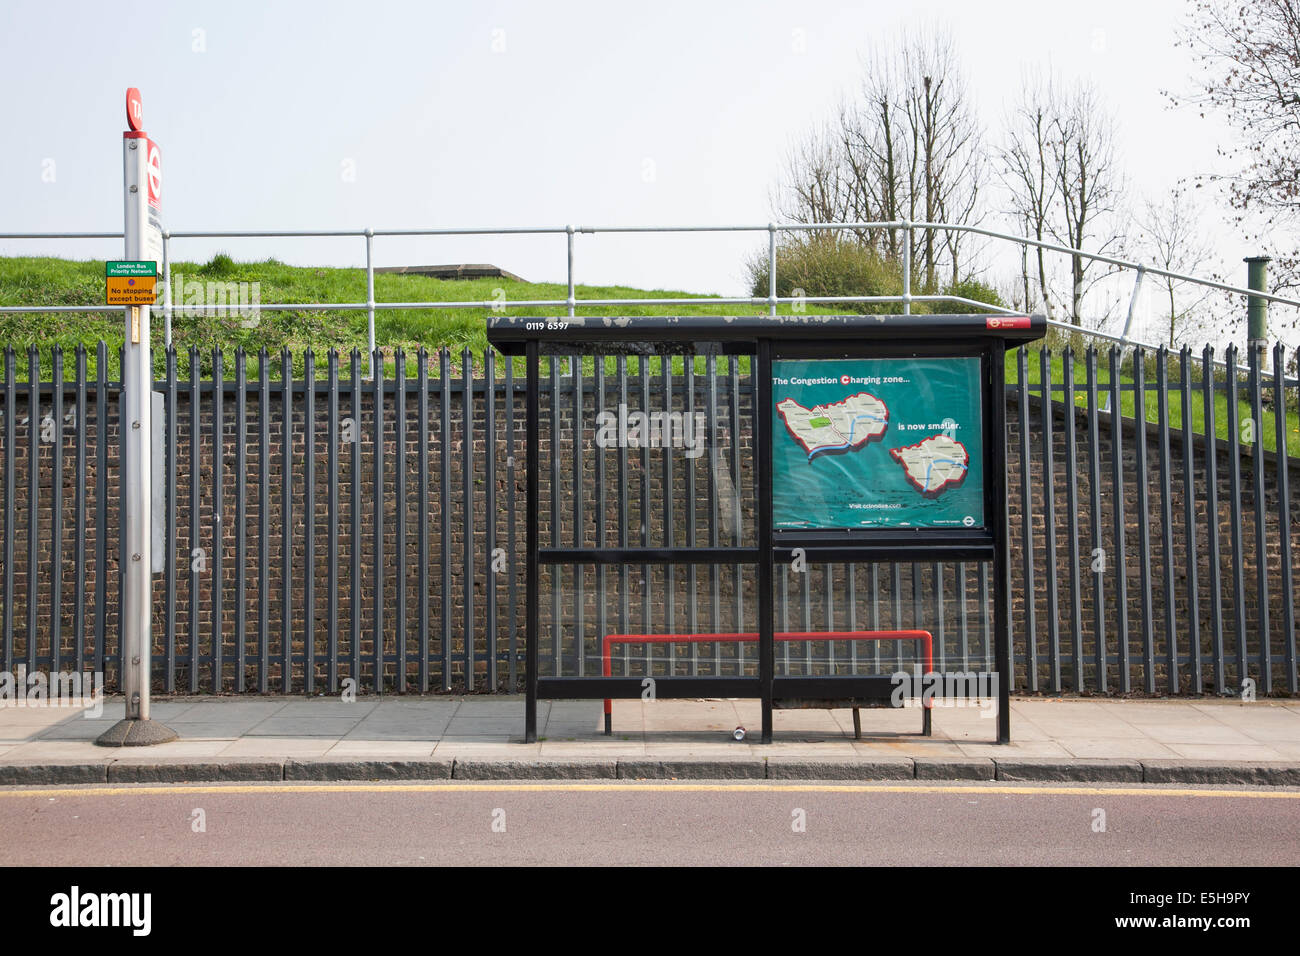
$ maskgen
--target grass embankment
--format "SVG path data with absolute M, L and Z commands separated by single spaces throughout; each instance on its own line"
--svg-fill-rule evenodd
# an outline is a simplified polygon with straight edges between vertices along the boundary
M 324 376 L 327 350 L 339 349 L 341 379 L 350 376 L 350 350 L 361 350 L 361 369 L 368 370 L 366 310 L 262 310 L 253 324 L 244 315 L 185 315 L 186 281 L 203 283 L 205 298 L 207 283 L 258 283 L 261 303 L 365 302 L 366 278 L 364 269 L 295 267 L 274 260 L 239 264 L 220 254 L 207 263 L 173 263 L 173 340 L 178 352 L 178 375 L 185 381 L 190 377 L 188 349 L 199 348 L 200 376 L 210 376 L 212 349 L 222 348 L 225 377 L 234 377 L 234 349 L 244 347 L 249 378 L 257 375 L 257 352 L 265 346 L 271 356 L 271 378 L 279 380 L 281 349 L 292 352 L 295 375 L 303 374 L 303 353 L 310 347 L 316 354 L 317 376 Z M 95 346 L 101 339 L 108 345 L 108 380 L 120 378 L 118 355 L 124 332 L 121 312 L 0 314 L 0 344 L 16 349 L 16 380 L 27 381 L 27 348 L 36 346 L 44 379 L 51 375 L 51 348 L 63 347 L 65 379 L 74 377 L 76 346 L 85 344 L 89 377 L 97 375 Z M 385 309 L 379 306 L 375 316 L 377 346 L 386 354 L 385 377 L 394 376 L 394 351 L 405 351 L 407 376 L 416 375 L 416 352 L 422 346 L 431 352 L 432 372 L 437 375 L 437 348 L 450 348 L 453 374 L 461 375 L 461 351 L 468 346 L 477 366 L 486 347 L 485 308 Z M 105 294 L 103 260 L 76 261 L 45 257 L 0 257 L 0 305 L 98 305 Z M 500 302 L 504 311 L 539 316 L 564 316 L 565 308 L 511 308 L 510 302 L 566 298 L 565 284 L 501 279 L 442 280 L 421 276 L 377 273 L 374 281 L 377 302 Z M 758 306 L 715 304 L 710 298 L 676 291 L 578 285 L 576 298 L 694 298 L 699 304 L 662 306 L 581 307 L 583 315 L 755 315 Z M 1200 434 L 1206 430 L 1199 360 L 1193 364 L 1192 427 Z M 1274 412 L 1266 407 L 1256 432 L 1267 450 L 1276 450 Z M 1289 453 L 1300 456 L 1300 418 L 1290 409 L 1286 421 Z M 1227 438 L 1227 394 L 1215 393 L 1215 434 Z M 1076 404 L 1087 408 L 1083 355 L 1075 354 Z M 1181 428 L 1184 410 L 1176 387 L 1169 395 L 1170 427 Z M 154 316 L 155 369 L 163 370 L 162 318 Z M 1064 362 L 1058 348 L 1050 356 L 1050 379 L 1057 384 L 1064 382 Z M 1030 351 L 1027 381 L 1036 389 L 1042 378 L 1037 349 Z M 1108 351 L 1099 355 L 1097 380 L 1102 387 L 1110 384 Z M 1135 396 L 1130 389 L 1121 393 L 1120 407 L 1127 417 L 1134 416 Z M 1158 422 L 1157 392 L 1147 392 L 1146 420 Z M 1252 417 L 1242 378 L 1238 417 L 1242 423 Z M 1018 382 L 1016 354 L 1007 356 L 1007 382 Z M 1119 376 L 1126 386 L 1133 383 L 1131 362 L 1126 359 Z M 1156 354 L 1148 353 L 1147 382 L 1155 384 Z M 1178 382 L 1177 354 L 1171 357 L 1169 380 Z M 808 305 L 807 312 L 830 314 L 841 310 Z M 649 359 L 651 374 L 661 374 L 660 361 Z M 629 359 L 629 374 L 639 374 L 638 359 Z M 699 358 L 694 369 L 702 377 L 707 367 Z M 584 363 L 587 375 L 595 368 L 589 358 Z M 783 304 L 778 311 L 789 315 L 792 307 Z M 748 374 L 748 360 L 742 360 L 741 371 Z M 680 357 L 672 365 L 680 372 Z
M 302 372 L 301 354 L 313 348 L 320 368 L 328 348 L 339 349 L 345 367 L 351 349 L 367 350 L 367 312 L 363 310 L 262 310 L 253 325 L 244 315 L 188 315 L 179 311 L 185 300 L 184 283 L 258 283 L 260 303 L 363 303 L 367 300 L 364 269 L 296 267 L 273 261 L 240 264 L 218 255 L 207 264 L 173 263 L 173 336 L 181 376 L 188 377 L 188 348 L 200 348 L 203 373 L 209 373 L 212 349 L 222 348 L 227 372 L 232 372 L 233 350 L 241 345 L 250 356 L 250 373 L 258 350 L 265 346 L 277 359 L 283 347 L 293 353 L 296 371 Z M 49 375 L 49 351 L 54 345 L 64 348 L 66 374 L 71 375 L 72 352 L 78 344 L 86 344 L 91 375 L 95 368 L 94 345 L 102 339 L 108 346 L 109 378 L 115 380 L 119 373 L 117 353 L 125 337 L 121 312 L 31 313 L 0 315 L 0 344 L 14 347 L 24 376 L 28 346 L 42 350 L 42 370 Z M 562 300 L 568 295 L 565 284 L 503 279 L 441 280 L 423 276 L 376 273 L 376 302 L 500 302 L 504 313 L 564 317 L 566 308 L 511 308 L 511 301 Z M 441 347 L 451 348 L 457 368 L 464 346 L 479 356 L 487 346 L 485 331 L 486 308 L 384 309 L 380 304 L 375 313 L 376 345 L 390 358 L 397 348 L 405 350 L 414 370 L 414 353 L 422 346 L 432 352 Z M 96 305 L 104 301 L 104 261 L 17 257 L 0 259 L 0 305 Z M 576 298 L 699 298 L 700 305 L 583 307 L 583 315 L 678 315 L 755 314 L 756 306 L 711 304 L 710 297 L 676 291 L 578 285 Z M 152 326 L 156 368 L 162 368 L 163 343 L 161 309 L 156 307 Z M 808 312 L 828 313 L 836 311 L 808 305 Z

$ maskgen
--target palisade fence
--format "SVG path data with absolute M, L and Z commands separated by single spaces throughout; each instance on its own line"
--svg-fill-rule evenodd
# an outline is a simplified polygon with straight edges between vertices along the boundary
M 338 693 L 350 679 L 360 693 L 517 692 L 523 681 L 524 385 L 520 370 L 494 353 L 255 354 L 188 351 L 185 379 L 170 348 L 162 370 L 164 573 L 155 579 L 153 682 L 161 693 Z M 1224 355 L 1122 347 L 1017 351 L 1006 389 L 1013 588 L 993 596 L 985 564 L 832 566 L 806 576 L 777 574 L 778 628 L 926 627 L 936 634 L 936 658 L 947 669 L 981 666 L 988 658 L 991 600 L 1010 602 L 1017 693 L 1239 694 L 1248 678 L 1260 695 L 1297 693 L 1292 534 L 1300 519 L 1292 491 L 1299 384 L 1285 375 L 1287 353 L 1280 345 L 1248 356 L 1244 372 L 1233 346 Z M 540 402 L 552 436 L 540 448 L 543 541 L 582 540 L 654 546 L 732 543 L 755 519 L 744 472 L 750 468 L 753 376 L 741 357 L 580 356 L 543 359 Z M 112 690 L 120 677 L 120 383 L 106 380 L 107 349 L 100 343 L 89 379 L 86 350 L 5 352 L 0 401 L 0 632 L 5 671 L 101 670 Z M 603 572 L 577 584 L 573 619 L 586 619 L 585 601 L 644 631 L 703 626 L 723 612 L 736 631 L 752 625 L 752 581 L 690 567 L 660 583 L 664 598 L 611 599 Z M 597 440 L 597 415 L 618 409 L 704 413 L 709 447 L 703 455 L 609 447 Z M 573 456 L 582 487 L 559 487 L 559 456 Z M 561 673 L 559 639 L 543 643 L 543 672 Z M 697 650 L 685 646 L 660 667 L 698 667 Z M 811 674 L 847 666 L 833 657 L 805 662 Z

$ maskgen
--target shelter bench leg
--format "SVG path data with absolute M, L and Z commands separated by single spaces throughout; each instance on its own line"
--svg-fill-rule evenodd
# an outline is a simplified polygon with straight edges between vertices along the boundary
M 857 707 L 853 707 L 852 711 L 853 715 L 854 733 L 855 739 L 861 739 L 861 726 L 860 709 Z
M 923 721 L 922 734 L 927 737 L 932 735 L 932 710 L 928 707 L 923 709 Z

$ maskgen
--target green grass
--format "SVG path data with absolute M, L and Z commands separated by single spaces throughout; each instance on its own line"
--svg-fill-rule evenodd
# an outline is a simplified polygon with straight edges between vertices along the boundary
M 233 379 L 236 347 L 246 349 L 246 372 L 251 380 L 258 375 L 258 349 L 268 349 L 271 379 L 279 381 L 281 349 L 290 350 L 294 376 L 303 375 L 305 350 L 314 351 L 317 377 L 325 377 L 328 349 L 340 350 L 340 379 L 351 376 L 350 350 L 360 349 L 360 374 L 368 374 L 366 311 L 261 311 L 256 327 L 244 328 L 239 316 L 212 317 L 174 314 L 173 334 L 180 380 L 190 377 L 188 349 L 199 348 L 199 375 L 210 377 L 213 348 L 223 349 L 223 376 Z M 125 335 L 121 312 L 0 314 L 0 342 L 16 349 L 17 381 L 27 381 L 27 348 L 37 347 L 42 378 L 52 375 L 52 347 L 63 347 L 64 379 L 75 377 L 75 347 L 85 344 L 89 377 L 97 375 L 95 346 L 101 339 L 108 345 L 107 379 L 119 379 L 118 351 Z M 385 377 L 395 376 L 394 352 L 404 350 L 406 376 L 417 375 L 417 349 L 429 349 L 431 375 L 438 375 L 438 348 L 450 349 L 450 374 L 463 375 L 463 349 L 469 347 L 475 372 L 481 375 L 487 308 L 397 310 L 376 308 L 376 343 L 385 355 Z M 207 263 L 174 263 L 171 275 L 203 282 L 259 282 L 262 303 L 364 302 L 367 294 L 364 269 L 294 267 L 273 260 L 239 264 L 220 254 Z M 44 257 L 0 257 L 0 305 L 98 305 L 105 294 L 103 260 L 75 261 Z M 374 278 L 377 302 L 501 301 L 506 313 L 563 317 L 565 308 L 511 308 L 510 301 L 565 299 L 568 289 L 561 283 L 533 283 L 494 278 L 456 281 L 380 273 Z M 677 291 L 579 285 L 576 298 L 694 298 L 700 303 L 682 306 L 579 307 L 583 315 L 752 315 L 760 311 L 751 305 L 720 305 L 707 298 Z M 1158 422 L 1158 393 L 1154 390 L 1157 356 L 1150 352 L 1146 366 L 1147 392 L 1146 421 Z M 1199 434 L 1206 432 L 1198 362 L 1193 363 L 1192 428 Z M 1257 434 L 1266 450 L 1276 450 L 1275 414 L 1266 407 Z M 152 329 L 157 377 L 165 372 L 161 314 L 156 312 Z M 1215 391 L 1215 435 L 1227 439 L 1227 394 Z M 1295 411 L 1288 411 L 1286 425 L 1288 453 L 1300 456 L 1300 426 Z M 1184 411 L 1178 390 L 1169 394 L 1169 421 L 1173 429 L 1181 429 Z M 1049 376 L 1055 385 L 1064 382 L 1064 363 L 1059 347 L 1052 348 Z M 1039 352 L 1035 347 L 1029 354 L 1027 383 L 1036 388 L 1041 377 Z M 1100 353 L 1098 384 L 1110 385 L 1108 351 Z M 1126 416 L 1134 416 L 1135 394 L 1123 391 L 1119 405 Z M 1073 377 L 1077 386 L 1086 381 L 1082 355 L 1076 351 Z M 1019 382 L 1016 354 L 1007 356 L 1007 382 Z M 1242 376 L 1239 420 L 1252 418 Z M 651 357 L 645 364 L 652 375 L 662 375 L 663 361 Z M 1122 384 L 1133 383 L 1131 360 L 1119 371 Z M 1169 363 L 1169 382 L 1178 383 L 1177 355 Z M 1074 398 L 1079 407 L 1087 408 L 1087 391 L 1080 386 Z M 628 358 L 629 375 L 640 375 L 641 359 Z M 809 313 L 831 314 L 840 310 L 809 305 Z M 706 359 L 695 359 L 696 375 L 707 374 Z M 683 359 L 670 359 L 672 372 L 682 373 Z M 749 374 L 749 361 L 742 357 L 737 364 L 742 375 Z M 583 359 L 584 374 L 594 373 L 594 359 Z M 718 359 L 719 372 L 730 371 L 730 359 Z M 614 359 L 606 359 L 606 372 L 615 373 Z M 515 372 L 523 375 L 522 360 L 515 360 Z M 183 289 L 173 305 L 182 305 Z
M 327 349 L 338 349 L 345 357 L 352 349 L 367 350 L 367 312 L 361 311 L 262 311 L 255 328 L 243 328 L 240 316 L 211 317 L 173 314 L 173 336 L 181 376 L 188 377 L 188 348 L 201 349 L 202 374 L 209 375 L 213 348 L 225 349 L 226 372 L 233 374 L 233 350 L 241 345 L 250 355 L 249 373 L 256 373 L 255 353 L 264 346 L 277 358 L 282 347 L 293 353 L 296 374 L 302 372 L 302 352 L 311 347 L 322 370 Z M 172 276 L 204 282 L 259 282 L 261 303 L 366 302 L 366 278 L 364 269 L 293 267 L 277 262 L 235 263 L 220 254 L 205 264 L 178 262 L 171 266 Z M 43 374 L 50 375 L 50 348 L 60 345 L 65 351 L 65 375 L 72 376 L 73 350 L 83 342 L 89 351 L 89 374 L 95 375 L 94 345 L 102 339 L 108 346 L 109 380 L 119 377 L 117 353 L 125 337 L 121 312 L 88 313 L 28 313 L 0 315 L 0 341 L 24 354 L 29 346 L 40 348 Z M 479 359 L 486 348 L 486 308 L 384 309 L 375 312 L 376 345 L 390 358 L 399 347 L 407 353 L 413 375 L 416 349 L 449 347 L 457 372 L 465 346 Z M 104 261 L 72 261 L 54 258 L 0 257 L 0 305 L 98 305 L 104 296 Z M 378 273 L 375 277 L 376 302 L 501 302 L 504 314 L 563 316 L 566 308 L 511 308 L 510 301 L 565 299 L 568 293 L 565 284 L 524 282 L 495 278 L 452 281 L 419 276 Z M 583 315 L 753 315 L 755 306 L 711 304 L 708 297 L 678 291 L 578 285 L 576 298 L 699 298 L 700 305 L 666 306 L 582 307 Z M 152 339 L 156 370 L 164 368 L 162 309 L 154 308 Z M 807 305 L 807 312 L 828 314 L 837 310 Z M 25 377 L 26 355 L 17 358 Z M 180 307 L 184 289 L 172 304 Z M 789 305 L 778 311 L 790 315 Z
M 1181 365 L 1177 352 L 1170 354 L 1166 371 L 1168 386 L 1168 419 L 1170 427 L 1175 432 L 1183 428 L 1184 409 L 1181 391 Z M 1190 365 L 1191 391 L 1189 408 L 1193 433 L 1206 434 L 1206 417 L 1202 386 L 1202 371 L 1199 353 L 1194 351 Z M 1272 369 L 1265 371 L 1262 393 L 1261 427 L 1255 427 L 1255 435 L 1267 451 L 1277 451 L 1276 415 L 1266 402 L 1272 397 Z M 1161 420 L 1157 385 L 1158 353 L 1146 352 L 1143 375 L 1146 383 L 1144 417 L 1147 422 L 1157 425 Z M 1215 372 L 1216 386 L 1213 398 L 1214 433 L 1218 439 L 1228 440 L 1228 418 L 1227 371 L 1221 368 Z M 1130 388 L 1121 391 L 1119 406 L 1124 417 L 1135 418 L 1137 401 L 1131 356 L 1126 356 L 1119 373 L 1120 384 Z M 1248 397 L 1246 373 L 1238 373 L 1238 440 L 1244 445 L 1251 445 L 1245 422 L 1254 417 Z M 1076 387 L 1074 402 L 1077 408 L 1088 409 L 1087 371 L 1083 354 L 1076 349 L 1073 354 L 1071 379 Z M 1300 456 L 1300 422 L 1292 396 L 1284 424 L 1288 455 Z M 1041 349 L 1031 348 L 1028 355 L 1026 380 L 1033 394 L 1042 394 Z M 1109 348 L 1098 352 L 1096 376 L 1099 392 L 1107 394 L 1111 383 Z M 1065 363 L 1061 349 L 1053 349 L 1049 357 L 1049 382 L 1057 386 L 1065 384 Z M 1019 383 L 1018 361 L 1015 352 L 1007 355 L 1006 379 L 1008 383 Z M 1067 399 L 1064 390 L 1056 389 L 1051 392 L 1054 401 L 1063 402 Z

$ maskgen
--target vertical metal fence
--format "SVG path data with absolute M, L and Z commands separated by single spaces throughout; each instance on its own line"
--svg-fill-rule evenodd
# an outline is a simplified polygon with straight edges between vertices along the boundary
M 493 353 L 275 355 L 190 351 L 161 363 L 164 573 L 155 579 L 154 682 L 165 693 L 510 692 L 522 686 L 523 384 L 516 368 Z M 1019 350 L 1008 373 L 1009 473 L 1013 580 L 1010 595 L 993 596 L 983 564 L 840 566 L 777 580 L 779 627 L 805 630 L 922 625 L 936 632 L 936 662 L 948 669 L 978 668 L 988 649 L 992 599 L 1011 601 L 1016 692 L 1158 694 L 1297 693 L 1291 476 L 1300 435 L 1300 396 L 1280 346 L 1250 354 L 1110 348 Z M 539 458 L 547 536 L 582 534 L 622 547 L 664 540 L 715 547 L 737 539 L 755 520 L 746 488 L 754 382 L 742 359 L 572 355 L 544 365 L 539 399 L 550 427 Z M 102 670 L 111 689 L 120 671 L 119 383 L 107 380 L 108 351 L 101 342 L 91 359 L 86 350 L 4 352 L 0 407 L 0 644 L 5 671 Z M 613 632 L 658 619 L 677 629 L 745 630 L 747 585 L 739 569 L 669 567 L 653 582 L 645 568 L 601 567 L 555 584 L 541 611 L 551 624 L 541 667 L 559 674 L 599 667 L 580 650 L 598 638 L 574 628 Z M 596 443 L 597 416 L 618 408 L 703 413 L 708 450 L 697 459 Z M 780 650 L 787 673 L 905 664 L 912 649 L 809 644 Z M 667 646 L 658 665 L 692 675 L 722 665 L 717 648 Z M 744 672 L 746 648 L 739 645 L 724 666 Z

